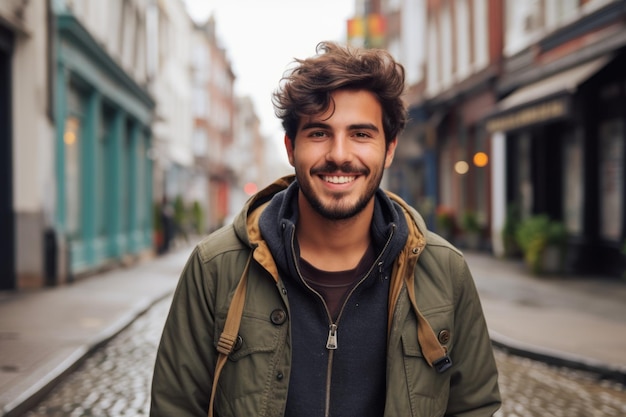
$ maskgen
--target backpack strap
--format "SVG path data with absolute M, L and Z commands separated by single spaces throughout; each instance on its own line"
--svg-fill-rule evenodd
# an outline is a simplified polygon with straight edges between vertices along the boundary
M 427 363 L 439 373 L 442 373 L 452 366 L 452 361 L 448 355 L 446 350 L 439 342 L 432 328 L 426 319 L 419 310 L 417 305 L 415 291 L 413 273 L 407 279 L 407 287 L 408 295 L 412 305 L 413 309 L 417 316 L 418 322 L 418 342 L 421 348 Z
M 220 336 L 217 347 L 218 357 L 216 364 L 213 381 L 208 413 L 208 417 L 213 417 L 214 401 L 216 393 L 218 381 L 222 370 L 236 342 L 244 307 L 247 285 L 247 277 L 254 251 L 252 249 L 243 272 L 235 291 L 228 310 L 224 328 Z

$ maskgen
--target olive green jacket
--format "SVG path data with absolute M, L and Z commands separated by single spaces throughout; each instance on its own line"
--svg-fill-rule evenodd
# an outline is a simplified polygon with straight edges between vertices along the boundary
M 294 177 L 284 177 L 250 199 L 233 224 L 216 231 L 197 245 L 183 270 L 164 329 L 155 364 L 150 417 L 206 417 L 217 355 L 216 346 L 225 321 L 230 300 L 251 254 L 254 259 L 248 271 L 247 295 L 239 333 L 240 339 L 224 368 L 219 380 L 215 403 L 215 415 L 220 417 L 283 416 L 287 397 L 290 372 L 290 349 L 289 300 L 271 254 L 259 233 L 258 220 L 265 203 L 277 192 L 287 187 Z M 500 405 L 496 366 L 480 302 L 469 270 L 461 253 L 439 236 L 428 232 L 421 216 L 398 197 L 389 193 L 390 197 L 404 208 L 410 230 L 405 248 L 396 261 L 390 285 L 386 403 L 384 417 L 407 417 L 461 416 L 465 417 L 492 416 Z M 452 367 L 441 374 L 429 366 L 422 353 L 417 334 L 417 318 L 407 294 L 405 276 L 413 273 L 417 304 L 452 359 Z

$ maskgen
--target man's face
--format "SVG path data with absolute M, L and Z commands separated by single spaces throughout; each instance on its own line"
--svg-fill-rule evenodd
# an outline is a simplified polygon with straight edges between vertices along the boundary
M 294 167 L 304 201 L 325 219 L 338 220 L 350 218 L 356 215 L 373 202 L 372 198 L 380 184 L 384 169 L 391 165 L 397 141 L 396 137 L 386 148 L 382 122 L 382 110 L 380 104 L 372 93 L 364 90 L 339 90 L 332 94 L 335 105 L 323 114 L 305 117 L 301 120 L 294 143 L 285 136 L 285 144 L 290 164 Z

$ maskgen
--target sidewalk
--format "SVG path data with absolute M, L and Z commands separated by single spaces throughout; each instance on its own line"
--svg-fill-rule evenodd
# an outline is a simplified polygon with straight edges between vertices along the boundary
M 80 280 L 70 285 L 22 293 L 0 293 L 0 416 L 16 417 L 32 405 L 67 372 L 73 369 L 85 355 L 115 335 L 157 301 L 171 294 L 191 248 L 186 248 L 141 264 Z M 626 283 L 615 280 L 556 277 L 540 278 L 529 276 L 521 263 L 497 259 L 488 254 L 467 252 L 466 256 L 478 287 L 493 343 L 514 353 L 557 364 L 594 371 L 625 383 L 626 377 Z
M 607 378 L 626 384 L 626 282 L 604 277 L 531 276 L 522 262 L 499 259 L 489 254 L 466 252 L 465 255 L 478 289 L 492 340 L 495 345 L 516 354 L 558 365 L 595 372 Z
M 159 300 L 171 294 L 175 287 L 184 264 L 191 251 L 191 246 L 164 256 L 142 262 L 137 265 L 114 270 L 99 275 L 81 279 L 69 285 L 15 293 L 0 293 L 0 416 L 16 417 L 35 404 L 66 373 L 71 370 L 90 352 L 114 336 Z

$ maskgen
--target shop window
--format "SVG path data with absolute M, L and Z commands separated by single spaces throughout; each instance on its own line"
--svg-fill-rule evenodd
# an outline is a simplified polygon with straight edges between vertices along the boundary
M 110 228 L 112 210 L 108 209 L 112 201 L 112 196 L 110 191 L 114 184 L 110 184 L 113 167 L 110 163 L 111 143 L 111 138 L 114 133 L 113 114 L 112 110 L 105 108 L 102 113 L 102 121 L 99 127 L 98 134 L 97 149 L 96 153 L 97 157 L 97 203 L 96 230 L 99 236 L 106 236 Z
M 65 166 L 64 164 L 65 184 L 65 205 L 66 233 L 71 238 L 75 238 L 79 236 L 80 232 L 81 206 L 80 202 L 81 192 L 80 145 L 81 140 L 81 122 L 78 116 L 71 115 L 66 118 L 63 138 L 64 144 Z
M 135 196 L 137 204 L 137 220 L 138 228 L 144 230 L 149 227 L 148 220 L 148 202 L 149 196 L 147 192 L 147 175 L 148 170 L 147 149 L 146 144 L 147 140 L 144 133 L 140 131 L 137 140 L 137 169 L 136 167 L 137 176 L 136 185 L 137 195 Z
M 525 132 L 520 135 L 517 143 L 518 159 L 517 171 L 518 185 L 518 193 L 517 200 L 520 204 L 522 218 L 530 217 L 533 214 L 534 192 L 531 173 L 531 143 L 532 137 L 529 132 Z
M 599 167 L 600 211 L 599 215 L 600 231 L 600 236 L 605 239 L 617 242 L 621 237 L 621 232 L 623 228 L 624 206 L 623 196 L 624 184 L 624 124 L 622 120 L 616 118 L 601 123 L 599 131 Z
M 564 192 L 563 207 L 564 221 L 569 232 L 573 234 L 580 234 L 582 231 L 583 211 L 582 213 L 583 203 L 584 166 L 583 161 L 583 143 L 581 130 L 577 130 L 574 135 L 564 137 L 563 157 L 565 170 L 563 174 L 563 188 Z

